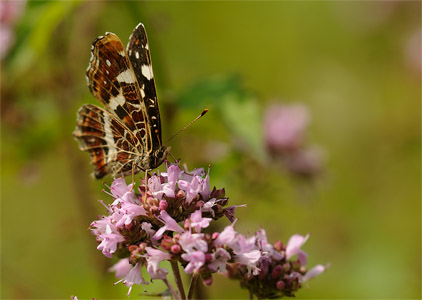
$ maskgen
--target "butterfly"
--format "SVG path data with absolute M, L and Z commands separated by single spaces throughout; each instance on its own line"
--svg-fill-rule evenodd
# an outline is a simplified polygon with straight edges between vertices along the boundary
M 90 62 L 86 74 L 88 86 L 92 94 L 104 107 L 88 104 L 82 106 L 77 113 L 77 124 L 73 135 L 79 143 L 79 148 L 90 153 L 92 163 L 95 167 L 94 176 L 98 179 L 110 173 L 115 177 L 120 175 L 124 176 L 157 168 L 163 163 L 169 153 L 170 148 L 162 145 L 160 115 L 147 35 L 144 25 L 140 22 L 134 30 L 130 37 L 126 50 L 117 35 L 108 33 L 95 39 L 92 45 Z

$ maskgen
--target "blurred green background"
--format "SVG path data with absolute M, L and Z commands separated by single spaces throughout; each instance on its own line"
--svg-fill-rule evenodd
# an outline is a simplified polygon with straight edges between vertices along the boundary
M 93 169 L 89 162 L 89 155 L 80 151 L 71 134 L 75 126 L 76 112 L 83 103 L 97 103 L 86 87 L 85 73 L 89 60 L 92 40 L 108 31 L 115 32 L 125 44 L 134 27 L 141 21 L 147 27 L 162 117 L 164 141 L 207 107 L 211 110 L 206 116 L 171 142 L 172 154 L 191 168 L 211 166 L 211 184 L 225 188 L 232 204 L 247 204 L 247 208 L 238 209 L 237 230 L 244 234 L 255 232 L 261 226 L 266 229 L 269 240 L 286 242 L 293 233 L 312 234 L 303 248 L 309 255 L 309 267 L 319 263 L 332 265 L 327 271 L 297 293 L 299 299 L 348 298 L 420 299 L 421 295 L 420 100 L 421 62 L 421 3 L 408 1 L 224 2 L 195 2 L 29 1 L 12 25 L 13 39 L 1 63 L 1 299 L 68 299 L 72 294 L 82 298 L 125 299 L 127 288 L 122 285 L 113 286 L 114 275 L 105 271 L 114 261 L 104 258 L 87 228 L 92 220 L 105 211 L 97 200 L 112 200 L 102 192 L 102 183 L 89 176 Z M 300 102 L 306 105 L 312 118 L 307 135 L 307 143 L 318 145 L 326 153 L 321 172 L 311 178 L 292 175 L 268 157 L 263 137 L 263 117 L 266 107 L 273 102 L 285 103 Z M 234 282 L 215 275 L 213 286 L 204 289 L 208 298 L 215 299 L 240 299 L 249 295 Z M 160 292 L 164 287 L 159 282 L 147 288 L 149 293 Z M 130 298 L 139 298 L 143 293 L 142 286 L 135 286 Z

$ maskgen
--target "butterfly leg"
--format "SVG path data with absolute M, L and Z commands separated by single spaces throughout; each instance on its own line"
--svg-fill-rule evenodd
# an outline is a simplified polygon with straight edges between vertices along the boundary
M 145 188 L 144 201 L 148 200 L 147 199 L 148 185 L 147 187 L 148 179 L 148 170 L 145 170 L 145 178 L 144 180 Z
M 132 164 L 132 186 L 130 191 L 131 193 L 134 189 L 135 183 L 135 164 Z

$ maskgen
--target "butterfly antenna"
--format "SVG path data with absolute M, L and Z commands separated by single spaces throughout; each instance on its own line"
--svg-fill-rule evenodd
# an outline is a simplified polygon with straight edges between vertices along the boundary
M 174 138 L 189 127 L 203 116 L 208 112 L 208 108 L 204 109 L 200 115 L 199 115 L 193 120 L 183 128 L 180 130 L 175 134 L 167 140 L 166 144 L 167 144 Z

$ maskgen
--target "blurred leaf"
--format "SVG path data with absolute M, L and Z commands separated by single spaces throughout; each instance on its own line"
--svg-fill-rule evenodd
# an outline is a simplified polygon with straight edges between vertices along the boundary
M 64 20 L 66 16 L 71 15 L 71 11 L 78 6 L 81 0 L 74 1 L 48 1 L 40 5 L 36 5 L 35 10 L 29 10 L 28 22 L 26 22 L 27 31 L 28 33 L 24 42 L 20 43 L 19 48 L 10 63 L 10 68 L 17 75 L 26 70 L 40 57 L 43 55 L 50 43 L 54 31 L 58 26 Z
M 219 112 L 219 115 L 234 139 L 235 145 L 250 154 L 261 163 L 265 163 L 266 157 L 262 136 L 262 128 L 261 111 L 256 98 L 252 96 L 250 92 L 242 87 L 240 78 L 235 75 L 230 75 L 226 76 L 216 76 L 199 82 L 186 92 L 180 96 L 179 101 L 181 107 L 192 108 L 202 107 L 210 105 L 215 105 Z
M 217 105 L 224 97 L 224 96 L 230 93 L 241 93 L 240 81 L 239 77 L 235 75 L 227 75 L 225 76 L 216 76 L 197 82 L 196 84 L 179 96 L 179 103 L 181 108 L 202 108 L 206 104 L 213 102 Z
M 227 127 L 231 131 L 236 143 L 238 143 L 240 147 L 245 147 L 247 151 L 251 152 L 252 156 L 259 162 L 264 164 L 266 161 L 266 155 L 262 135 L 262 128 L 261 111 L 258 102 L 255 98 L 249 96 L 240 98 L 238 94 L 232 93 L 233 94 L 228 94 L 223 97 L 220 106 L 220 114 Z

